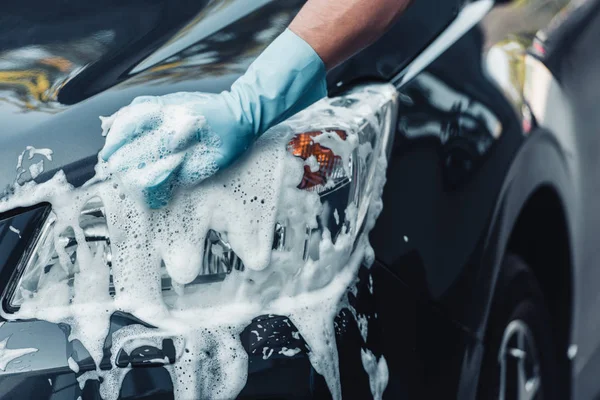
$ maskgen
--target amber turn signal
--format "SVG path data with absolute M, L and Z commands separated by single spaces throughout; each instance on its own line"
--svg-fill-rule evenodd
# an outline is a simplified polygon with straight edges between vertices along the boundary
M 303 189 L 313 189 L 321 185 L 325 186 L 329 178 L 343 169 L 341 157 L 334 154 L 333 151 L 313 141 L 313 138 L 323 133 L 322 131 L 309 132 L 297 134 L 288 144 L 288 150 L 295 156 L 305 160 L 314 155 L 319 167 L 318 170 L 313 172 L 308 164 L 304 166 L 304 176 L 298 188 Z M 341 139 L 345 140 L 347 136 L 346 132 L 339 130 L 327 131 L 330 132 L 335 132 Z

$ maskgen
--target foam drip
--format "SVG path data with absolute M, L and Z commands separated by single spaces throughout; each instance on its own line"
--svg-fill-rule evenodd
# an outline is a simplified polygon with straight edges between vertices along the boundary
M 383 355 L 377 360 L 374 354 L 369 349 L 363 349 L 361 352 L 361 358 L 363 366 L 369 377 L 370 388 L 374 400 L 381 400 L 384 391 L 387 385 L 389 377 L 389 373 L 386 360 Z
M 35 348 L 29 348 L 11 349 L 7 348 L 7 344 L 10 338 L 10 336 L 0 342 L 0 370 L 5 371 L 9 363 L 14 360 L 28 354 L 37 352 L 39 350 Z
M 61 170 L 46 183 L 36 184 L 31 182 L 15 187 L 13 195 L 0 200 L 0 211 L 47 202 L 52 203 L 54 218 L 54 243 L 63 271 L 56 271 L 36 293 L 25 301 L 18 313 L 3 315 L 9 319 L 34 318 L 67 323 L 71 326 L 70 340 L 79 339 L 99 366 L 111 315 L 116 311 L 129 313 L 155 328 L 132 325 L 116 331 L 112 336 L 111 364 L 121 349 L 127 351 L 145 344 L 160 348 L 163 338 L 173 339 L 176 349 L 176 364 L 165 366 L 172 378 L 176 399 L 234 399 L 246 384 L 248 356 L 239 339 L 241 331 L 258 315 L 271 314 L 288 316 L 310 348 L 309 357 L 314 368 L 324 376 L 334 399 L 341 398 L 337 350 L 333 322 L 365 256 L 373 254 L 366 237 L 382 207 L 380 198 L 385 180 L 386 159 L 381 148 L 359 145 L 358 130 L 363 120 L 346 108 L 332 105 L 332 100 L 325 100 L 272 129 L 257 141 L 253 149 L 235 164 L 192 189 L 181 189 L 166 208 L 150 211 L 133 191 L 139 182 L 130 171 L 119 171 L 100 161 L 94 180 L 79 188 L 72 188 Z M 362 229 L 358 226 L 359 212 L 356 204 L 350 203 L 344 213 L 347 221 L 335 239 L 325 227 L 318 238 L 318 257 L 305 259 L 303 248 L 307 229 L 317 229 L 323 206 L 317 193 L 296 189 L 303 176 L 305 162 L 289 154 L 285 147 L 295 132 L 324 131 L 314 141 L 335 148 L 335 152 L 348 159 L 353 153 L 366 160 L 370 155 L 376 162 L 370 185 L 372 189 Z M 202 271 L 205 240 L 210 230 L 221 233 L 246 268 L 242 270 L 232 270 L 222 282 L 189 285 Z M 81 210 L 91 198 L 100 198 L 104 206 L 110 239 L 111 269 L 102 254 L 88 245 L 80 221 Z M 78 376 L 81 388 L 89 379 L 102 379 L 101 395 L 105 400 L 116 399 L 128 368 L 114 368 L 108 371 L 95 370 Z M 161 286 L 161 266 L 163 262 L 178 294 L 166 303 Z M 127 148 L 131 157 L 150 157 L 148 147 L 157 144 L 150 140 L 137 142 Z M 66 253 L 60 234 L 71 231 L 78 245 L 74 263 Z M 274 227 L 277 222 L 286 227 L 285 247 L 273 251 Z M 361 100 L 375 108 L 390 94 L 361 93 Z M 326 131 L 332 120 L 349 135 L 345 141 Z M 374 395 L 386 388 L 382 378 L 378 378 Z M 102 120 L 103 129 L 108 129 L 115 120 L 114 116 Z M 111 272 L 115 295 L 110 297 L 108 288 Z M 287 349 L 283 354 L 293 356 L 299 349 Z M 66 277 L 71 271 L 75 276 L 70 285 Z M 310 169 L 316 168 L 314 160 L 309 160 Z

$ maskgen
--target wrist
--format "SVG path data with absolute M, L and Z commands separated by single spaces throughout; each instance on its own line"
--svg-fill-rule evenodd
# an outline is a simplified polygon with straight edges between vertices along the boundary
M 260 135 L 269 128 L 312 104 L 327 95 L 325 65 L 313 48 L 291 30 L 287 29 L 276 38 L 251 65 L 245 74 L 233 84 L 230 92 L 224 92 L 223 95 L 231 110 L 240 117 L 240 122 L 250 124 L 255 135 Z

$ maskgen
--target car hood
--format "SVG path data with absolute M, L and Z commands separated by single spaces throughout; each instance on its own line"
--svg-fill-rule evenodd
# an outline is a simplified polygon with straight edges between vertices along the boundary
M 180 91 L 218 92 L 227 89 L 255 58 L 289 23 L 303 2 L 299 0 L 272 1 L 258 0 L 249 5 L 246 0 L 206 1 L 164 0 L 120 2 L 104 0 L 87 5 L 77 1 L 65 1 L 59 6 L 41 5 L 36 9 L 10 5 L 0 18 L 0 171 L 0 189 L 15 183 L 17 162 L 20 155 L 28 146 L 53 150 L 52 161 L 34 152 L 23 158 L 25 173 L 20 177 L 21 181 L 33 178 L 27 167 L 43 159 L 45 172 L 37 177 L 37 181 L 46 179 L 59 169 L 64 169 L 70 182 L 77 186 L 92 176 L 97 153 L 103 144 L 99 116 L 110 115 L 139 95 L 157 95 Z
M 4 188 L 9 189 L 15 182 L 19 157 L 28 146 L 52 150 L 52 161 L 33 151 L 23 158 L 24 173 L 20 175 L 20 182 L 33 178 L 39 182 L 47 179 L 60 169 L 65 170 L 68 181 L 77 186 L 93 176 L 98 152 L 103 146 L 99 116 L 109 116 L 139 95 L 159 95 L 180 91 L 199 91 L 216 93 L 227 89 L 262 51 L 290 22 L 303 4 L 304 0 L 134 0 L 101 0 L 85 3 L 78 0 L 62 0 L 58 6 L 55 2 L 36 2 L 36 7 L 13 2 L 4 6 L 0 18 L 0 167 L 0 198 Z M 354 83 L 368 80 L 389 80 L 406 66 L 454 17 L 457 5 L 454 1 L 437 4 L 438 13 L 430 14 L 431 0 L 415 3 L 381 39 L 328 73 L 329 94 L 333 95 Z M 40 168 L 34 166 L 33 177 L 29 168 L 34 164 L 38 166 L 44 161 L 44 172 L 38 175 Z M 421 32 L 416 38 L 411 32 Z

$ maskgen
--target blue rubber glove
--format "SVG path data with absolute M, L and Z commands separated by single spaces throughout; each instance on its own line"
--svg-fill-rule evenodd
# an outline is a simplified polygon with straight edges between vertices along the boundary
M 312 47 L 290 30 L 285 30 L 251 65 L 245 74 L 232 84 L 231 90 L 216 94 L 192 93 L 176 93 L 158 97 L 145 96 L 137 98 L 128 106 L 103 121 L 103 128 L 108 128 L 106 143 L 100 154 L 101 159 L 109 162 L 109 169 L 126 180 L 142 192 L 147 203 L 152 208 L 160 208 L 167 204 L 175 188 L 181 186 L 187 187 L 195 185 L 234 162 L 263 133 L 271 127 L 314 103 L 327 95 L 324 64 Z

